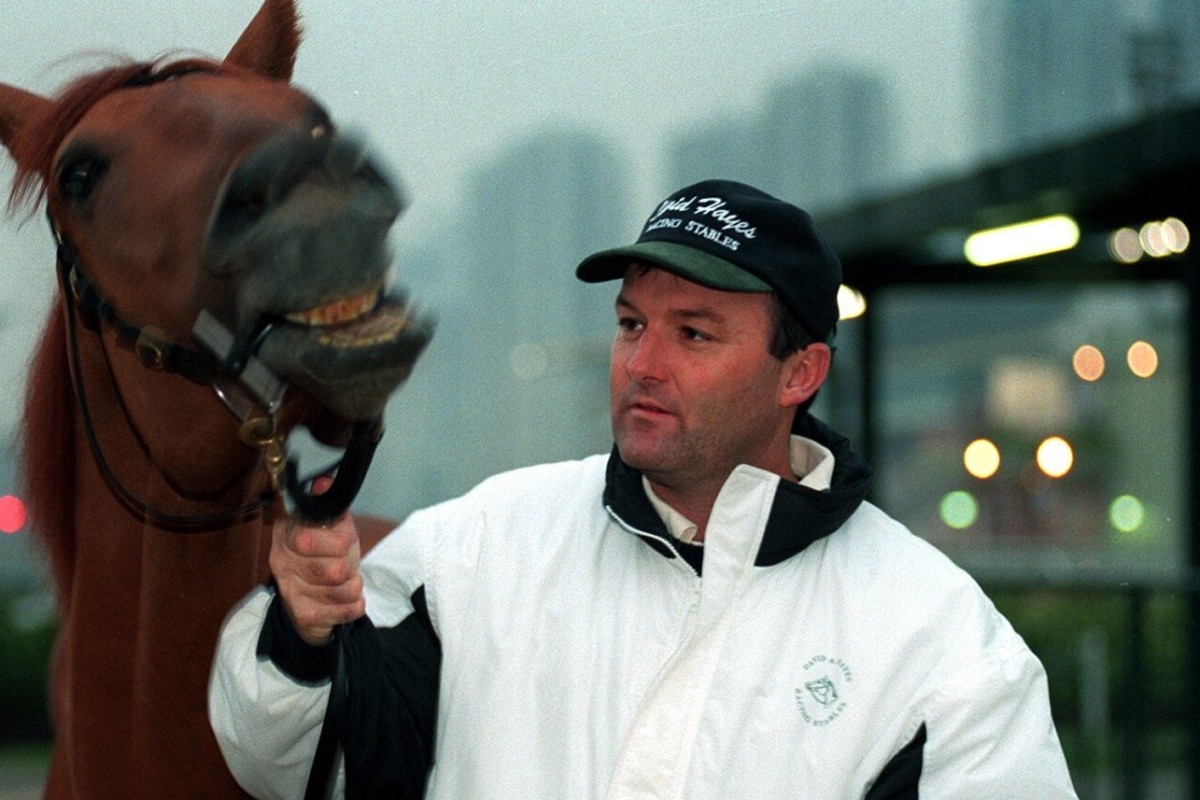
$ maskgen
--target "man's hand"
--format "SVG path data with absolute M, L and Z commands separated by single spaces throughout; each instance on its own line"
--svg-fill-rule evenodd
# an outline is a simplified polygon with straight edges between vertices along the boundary
M 331 640 L 333 627 L 357 619 L 365 614 L 363 584 L 359 569 L 361 554 L 358 531 L 350 514 L 346 513 L 328 527 L 303 527 L 290 517 L 276 520 L 269 563 L 288 615 L 302 639 L 310 645 L 320 646 Z

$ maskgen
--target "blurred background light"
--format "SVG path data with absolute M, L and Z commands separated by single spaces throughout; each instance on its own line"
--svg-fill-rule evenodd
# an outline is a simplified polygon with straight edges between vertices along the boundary
M 1167 246 L 1163 237 L 1162 224 L 1158 222 L 1150 222 L 1143 225 L 1139 232 L 1139 239 L 1144 252 L 1153 257 L 1160 258 L 1170 254 L 1171 250 Z
M 839 287 L 837 298 L 840 320 L 848 320 L 860 317 L 865 313 L 867 305 L 864 295 L 858 290 L 843 284 Z
M 26 511 L 24 503 L 17 497 L 10 495 L 0 497 L 0 533 L 9 534 L 17 533 L 24 527 L 26 520 Z
M 1137 231 L 1127 227 L 1116 230 L 1110 235 L 1108 243 L 1109 253 L 1114 260 L 1123 263 L 1130 264 L 1135 263 L 1141 259 L 1144 253 Z
M 1040 469 L 1048 476 L 1054 478 L 1060 478 L 1066 475 L 1072 468 L 1074 459 L 1073 449 L 1065 439 L 1054 435 L 1045 439 L 1039 446 L 1036 453 L 1036 461 Z
M 1190 231 L 1183 221 L 1175 217 L 1170 217 L 1163 220 L 1146 222 L 1138 229 L 1124 227 L 1112 232 L 1108 240 L 1108 250 L 1111 257 L 1120 263 L 1131 264 L 1140 260 L 1144 254 L 1156 258 L 1161 258 L 1184 253 L 1190 245 Z
M 984 479 L 990 478 L 998 471 L 1000 463 L 1000 454 L 996 445 L 988 439 L 980 438 L 972 442 L 965 448 L 963 457 L 964 465 L 968 473 L 977 478 Z
M 970 493 L 964 490 L 957 490 L 946 494 L 940 504 L 940 515 L 943 522 L 949 527 L 955 530 L 963 530 L 970 527 L 978 520 L 978 503 Z
M 1186 225 L 1180 219 L 1172 217 L 1163 221 L 1161 225 L 1161 233 L 1164 244 L 1173 254 L 1180 254 L 1185 252 L 1190 244 L 1190 233 Z
M 545 346 L 539 343 L 526 341 L 515 344 L 510 353 L 510 366 L 514 374 L 522 380 L 533 380 L 544 377 L 548 373 L 549 363 L 549 355 Z
M 1105 367 L 1105 360 L 1101 351 L 1093 345 L 1083 345 L 1077 349 L 1073 355 L 1072 362 L 1076 375 L 1084 381 L 1092 382 L 1098 380 L 1103 374 Z
M 1141 500 L 1131 495 L 1121 495 L 1113 500 L 1109 507 L 1109 521 L 1113 528 L 1122 533 L 1132 533 L 1141 528 L 1145 519 L 1145 507 Z
M 1036 220 L 980 231 L 968 237 L 964 246 L 964 255 L 971 264 L 983 267 L 1071 249 L 1079 242 L 1080 233 L 1076 220 L 1066 215 L 1054 215 Z
M 1158 365 L 1158 355 L 1154 347 L 1145 341 L 1133 342 L 1127 352 L 1127 363 L 1132 373 L 1141 378 L 1148 378 L 1156 372 Z

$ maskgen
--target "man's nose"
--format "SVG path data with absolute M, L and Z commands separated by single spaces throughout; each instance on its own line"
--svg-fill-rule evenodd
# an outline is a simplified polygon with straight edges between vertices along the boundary
M 638 381 L 655 380 L 662 380 L 664 376 L 664 361 L 663 344 L 656 333 L 645 330 L 631 346 L 626 359 L 626 369 L 631 378 Z

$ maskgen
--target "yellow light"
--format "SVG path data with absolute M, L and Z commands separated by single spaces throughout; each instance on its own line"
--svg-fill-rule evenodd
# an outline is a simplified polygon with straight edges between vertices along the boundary
M 1110 235 L 1108 245 L 1110 254 L 1114 260 L 1126 264 L 1136 263 L 1144 254 L 1138 234 L 1134 229 L 1126 227 L 1115 231 Z
M 1068 215 L 1056 215 L 1039 219 L 978 232 L 968 237 L 964 246 L 964 255 L 972 265 L 983 267 L 1071 249 L 1079 242 L 1080 232 L 1077 223 Z
M 1161 231 L 1164 243 L 1171 253 L 1180 254 L 1186 251 L 1190 243 L 1190 233 L 1186 225 L 1177 218 L 1171 217 L 1162 222 Z
M 1158 356 L 1154 347 L 1145 341 L 1139 341 L 1132 344 L 1127 351 L 1127 364 L 1134 375 L 1141 378 L 1148 378 L 1156 372 L 1158 365 Z
M 1145 252 L 1152 257 L 1160 258 L 1170 254 L 1172 250 L 1167 246 L 1162 223 L 1158 222 L 1150 222 L 1143 225 L 1139 233 L 1140 244 Z
M 1081 380 L 1090 382 L 1098 380 L 1103 374 L 1105 367 L 1105 358 L 1099 349 L 1092 345 L 1083 345 L 1076 350 L 1072 359 L 1074 371 Z
M 990 478 L 998 471 L 1000 464 L 1000 454 L 996 445 L 989 440 L 980 438 L 972 442 L 965 448 L 963 457 L 964 465 L 969 474 L 977 478 L 984 479 Z
M 841 285 L 838 290 L 837 299 L 839 311 L 839 320 L 847 320 L 859 317 L 865 313 L 867 305 L 866 300 L 861 292 L 846 285 Z
M 1039 445 L 1036 455 L 1036 460 L 1039 467 L 1047 476 L 1054 478 L 1062 478 L 1072 469 L 1074 457 L 1070 444 L 1060 437 L 1054 436 L 1046 439 Z

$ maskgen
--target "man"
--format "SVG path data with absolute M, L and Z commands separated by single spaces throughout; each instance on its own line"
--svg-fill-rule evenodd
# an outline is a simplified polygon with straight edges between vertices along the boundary
M 344 768 L 337 781 L 348 797 L 546 798 L 1074 798 L 1051 718 L 1042 666 L 968 576 L 864 499 L 871 472 L 844 440 L 806 410 L 829 372 L 841 265 L 802 210 L 740 183 L 707 181 L 679 190 L 654 210 L 636 244 L 588 257 L 576 271 L 587 282 L 621 279 L 611 360 L 612 455 L 519 470 L 494 477 L 461 498 L 415 513 L 359 563 L 356 531 L 347 517 L 327 531 L 279 525 L 271 564 L 276 586 L 253 593 L 232 615 L 223 633 L 210 692 L 212 721 L 230 766 L 245 788 L 264 797 L 300 797 L 325 716 L 332 665 L 341 657 L 333 713 L 341 722 Z

